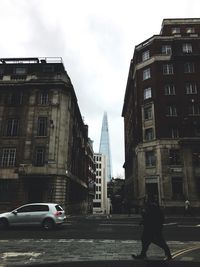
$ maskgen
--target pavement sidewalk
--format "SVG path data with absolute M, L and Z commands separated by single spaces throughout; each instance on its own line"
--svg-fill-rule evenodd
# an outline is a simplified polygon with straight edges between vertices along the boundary
M 85 214 L 75 215 L 71 214 L 73 215 L 67 215 L 67 218 L 82 219 L 103 219 L 107 218 L 107 215 L 105 214 Z M 113 219 L 141 219 L 141 214 L 129 214 L 131 215 L 125 214 L 112 214 L 110 218 Z M 188 216 L 181 215 L 177 214 L 166 214 L 165 217 L 167 219 L 182 219 L 180 218 L 187 219 L 199 219 L 200 221 L 200 215 Z

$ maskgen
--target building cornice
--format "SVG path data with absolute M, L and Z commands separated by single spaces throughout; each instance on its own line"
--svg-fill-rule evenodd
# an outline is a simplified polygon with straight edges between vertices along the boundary
M 187 36 L 183 36 L 180 34 L 174 34 L 176 35 L 169 36 L 155 35 L 151 37 L 143 42 L 135 46 L 135 51 L 137 51 L 137 52 L 150 45 L 153 41 L 157 40 L 166 41 L 171 41 L 171 42 L 175 40 L 190 40 L 190 41 L 194 39 L 195 40 L 199 40 L 200 38 L 197 34 L 191 34 Z
M 135 65 L 134 68 L 133 77 L 132 77 L 134 80 L 135 76 L 136 71 L 144 68 L 147 67 L 155 62 L 160 61 L 170 61 L 172 56 L 173 55 L 158 55 L 154 56 L 147 60 L 143 62 L 141 62 Z

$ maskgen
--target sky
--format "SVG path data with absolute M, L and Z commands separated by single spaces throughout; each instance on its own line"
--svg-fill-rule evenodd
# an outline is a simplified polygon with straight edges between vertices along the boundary
M 21 0 L 0 0 L 0 23 L 1 27 L 0 58 L 16 57 L 62 57 L 67 72 L 71 79 L 78 100 L 78 104 L 85 124 L 89 125 L 89 136 L 94 142 L 94 151 L 99 153 L 99 146 L 103 113 L 107 111 L 108 119 L 112 160 L 112 172 L 114 177 L 124 177 L 123 165 L 124 161 L 124 124 L 121 116 L 130 62 L 133 55 L 135 46 L 156 34 L 160 33 L 163 18 L 199 18 L 200 0 L 139 0 Z

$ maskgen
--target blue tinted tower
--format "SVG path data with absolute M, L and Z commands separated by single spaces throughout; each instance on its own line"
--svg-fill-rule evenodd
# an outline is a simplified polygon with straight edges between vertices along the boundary
M 108 121 L 107 117 L 107 113 L 105 112 L 104 112 L 102 124 L 101 135 L 100 143 L 99 152 L 100 153 L 105 155 L 107 160 L 107 182 L 111 181 L 112 177 L 112 173 L 111 156 L 110 147 L 109 136 Z

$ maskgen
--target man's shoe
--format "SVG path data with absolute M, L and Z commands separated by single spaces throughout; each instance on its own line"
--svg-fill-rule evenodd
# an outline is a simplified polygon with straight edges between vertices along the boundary
M 138 259 L 142 260 L 147 259 L 146 255 L 142 255 L 140 254 L 138 255 L 132 254 L 132 256 L 134 259 Z

